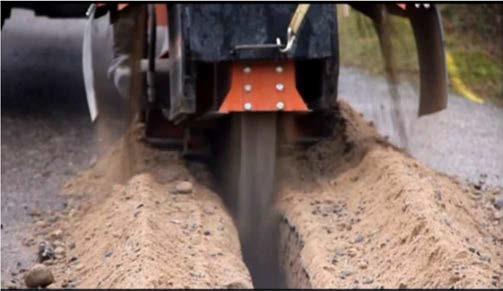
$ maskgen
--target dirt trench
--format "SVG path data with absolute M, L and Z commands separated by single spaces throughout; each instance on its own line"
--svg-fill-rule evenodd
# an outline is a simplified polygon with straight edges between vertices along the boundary
M 278 161 L 278 181 L 277 208 L 282 218 L 280 223 L 279 256 L 287 288 L 316 288 L 477 287 L 502 288 L 503 263 L 502 257 L 503 233 L 500 218 L 493 217 L 500 212 L 491 205 L 498 190 L 485 191 L 430 170 L 380 137 L 372 126 L 346 104 L 340 101 L 336 120 L 336 128 L 334 136 L 306 149 L 290 148 L 281 152 Z M 71 198 L 64 217 L 52 223 L 38 225 L 38 235 L 48 238 L 58 251 L 54 260 L 44 262 L 52 267 L 56 280 L 50 287 L 107 288 L 135 287 L 150 288 L 248 288 L 253 286 L 250 271 L 245 264 L 235 224 L 220 198 L 214 191 L 213 178 L 204 165 L 184 162 L 176 152 L 155 150 L 139 142 L 140 126 L 120 141 L 90 169 L 71 180 L 63 190 Z M 191 191 L 177 189 L 183 180 L 192 184 Z

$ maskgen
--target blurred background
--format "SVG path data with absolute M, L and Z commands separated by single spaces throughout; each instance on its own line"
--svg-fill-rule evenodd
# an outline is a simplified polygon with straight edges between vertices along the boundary
M 397 89 L 399 97 L 398 103 L 392 100 L 384 71 L 384 62 L 380 50 L 378 37 L 371 20 L 345 4 L 338 5 L 341 69 L 339 84 L 339 99 L 349 102 L 354 108 L 363 113 L 366 119 L 372 121 L 382 134 L 388 137 L 390 141 L 406 150 L 413 156 L 436 170 L 477 183 L 481 180 L 493 185 L 503 185 L 503 134 L 503 6 L 500 2 L 490 4 L 437 4 L 442 16 L 449 82 L 449 97 L 447 109 L 437 113 L 417 118 L 419 77 L 417 53 L 411 26 L 409 22 L 403 18 L 390 15 L 390 32 L 393 54 L 393 62 L 399 83 Z M 400 120 L 393 119 L 392 109 L 397 107 L 400 114 Z M 399 135 L 400 127 L 404 128 L 405 136 Z
M 489 101 L 499 105 L 503 105 L 503 5 L 499 3 L 489 4 L 438 4 L 443 21 L 445 43 L 448 56 L 448 67 L 451 89 L 457 93 L 474 101 L 480 103 Z M 370 19 L 352 9 L 347 5 L 340 5 L 339 13 L 340 32 L 341 60 L 343 65 L 361 68 L 373 74 L 383 74 L 383 61 L 379 47 L 378 38 Z M 419 71 L 415 44 L 411 26 L 406 19 L 391 15 L 391 31 L 395 60 L 396 69 L 404 81 L 415 81 Z

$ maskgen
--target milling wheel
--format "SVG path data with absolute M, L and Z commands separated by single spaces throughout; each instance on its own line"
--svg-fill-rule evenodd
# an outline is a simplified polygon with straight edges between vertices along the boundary
M 278 276 L 277 231 L 278 224 L 274 210 L 275 176 L 277 145 L 277 113 L 236 113 L 231 116 L 228 136 L 225 140 L 225 146 L 223 158 L 224 167 L 222 168 L 227 201 L 234 214 L 239 232 L 244 258 L 252 274 L 255 288 L 277 286 L 281 280 Z

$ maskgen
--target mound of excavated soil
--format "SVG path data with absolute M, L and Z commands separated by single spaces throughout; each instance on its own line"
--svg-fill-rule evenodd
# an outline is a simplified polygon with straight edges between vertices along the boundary
M 480 191 L 461 184 L 449 177 L 436 173 L 381 139 L 372 126 L 368 124 L 345 103 L 340 103 L 341 127 L 338 135 L 313 146 L 306 150 L 293 150 L 281 158 L 282 180 L 279 187 L 279 208 L 283 217 L 281 228 L 282 263 L 289 287 L 338 288 L 358 287 L 362 288 L 433 287 L 457 287 L 472 288 L 476 287 L 503 288 L 503 230 L 500 211 L 496 210 L 491 202 L 494 192 Z
M 54 287 L 103 288 L 235 288 L 252 286 L 250 275 L 243 262 L 237 232 L 220 198 L 206 186 L 209 180 L 204 168 L 197 168 L 195 177 L 175 153 L 151 149 L 137 142 L 133 134 L 122 141 L 93 167 L 67 184 L 65 188 L 66 193 L 79 200 L 65 218 L 52 225 L 52 230 L 60 228 L 63 233 L 48 233 L 47 237 L 60 249 L 56 251 L 57 259 L 51 264 L 56 280 Z M 176 189 L 181 180 L 192 182 L 192 193 L 184 194 Z
M 493 207 L 494 192 L 484 191 L 477 187 L 462 184 L 450 177 L 434 172 L 380 138 L 376 131 L 346 104 L 341 102 L 336 117 L 335 135 L 306 149 L 283 147 L 279 160 L 278 208 L 283 219 L 280 226 L 280 258 L 287 284 L 291 288 L 305 287 L 318 288 L 475 287 L 502 288 L 503 264 L 503 212 Z M 237 231 L 220 198 L 212 191 L 211 178 L 203 166 L 190 168 L 173 152 L 155 150 L 137 142 L 137 130 L 133 130 L 89 170 L 70 181 L 63 190 L 71 197 L 64 215 L 37 221 L 38 236 L 49 239 L 57 258 L 44 263 L 51 266 L 56 282 L 49 287 L 111 288 L 130 287 L 221 288 L 252 287 L 249 271 L 243 262 Z M 182 181 L 191 181 L 192 191 L 176 189 Z

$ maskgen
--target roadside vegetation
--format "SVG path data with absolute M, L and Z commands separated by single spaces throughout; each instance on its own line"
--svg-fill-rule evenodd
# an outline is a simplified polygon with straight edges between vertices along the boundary
M 494 3 L 473 5 L 465 4 L 440 4 L 439 8 L 442 16 L 445 36 L 450 88 L 457 93 L 475 102 L 491 102 L 503 107 L 503 5 Z M 338 13 L 340 26 L 341 65 L 362 68 L 373 74 L 383 74 L 384 68 L 378 38 L 371 20 L 355 10 L 339 5 Z M 402 79 L 418 83 L 418 63 L 415 43 L 411 27 L 407 20 L 396 16 L 390 16 L 391 31 L 395 68 Z

